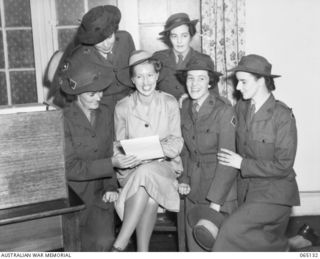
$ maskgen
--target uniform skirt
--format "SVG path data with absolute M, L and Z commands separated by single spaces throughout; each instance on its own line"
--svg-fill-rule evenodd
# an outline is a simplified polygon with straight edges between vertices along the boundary
M 120 192 L 118 200 L 115 203 L 115 208 L 121 220 L 123 220 L 126 200 L 132 197 L 137 192 L 140 187 L 144 188 L 150 197 L 154 200 L 161 206 L 167 210 L 177 212 L 179 211 L 180 201 L 178 190 L 178 186 L 177 175 L 170 164 L 165 161 L 153 161 L 140 165 L 133 169 L 121 171 L 118 175 L 119 182 L 122 188 Z

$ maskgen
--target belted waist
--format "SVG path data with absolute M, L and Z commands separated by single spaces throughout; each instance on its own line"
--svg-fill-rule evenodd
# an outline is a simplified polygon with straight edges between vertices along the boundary
M 190 156 L 191 161 L 197 163 L 216 163 L 218 162 L 216 154 L 204 154 L 198 155 L 200 154 L 191 153 Z

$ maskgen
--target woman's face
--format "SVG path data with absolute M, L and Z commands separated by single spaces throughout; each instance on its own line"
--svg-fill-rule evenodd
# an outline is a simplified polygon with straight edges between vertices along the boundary
M 170 31 L 170 40 L 173 46 L 173 48 L 176 52 L 180 53 L 184 53 L 188 51 L 190 47 L 191 37 L 189 30 L 189 28 L 187 25 L 183 24 L 175 28 Z
M 136 87 L 138 92 L 142 95 L 145 96 L 150 96 L 154 93 L 156 86 L 157 80 L 159 75 L 160 74 L 156 72 L 153 64 L 144 62 L 140 64 L 136 65 L 133 70 L 133 76 L 132 80 Z
M 77 100 L 84 109 L 89 110 L 93 110 L 98 108 L 99 106 L 100 101 L 103 95 L 103 92 L 101 91 L 97 91 L 99 92 L 86 92 L 79 95 Z
M 186 81 L 187 89 L 191 98 L 194 100 L 199 100 L 209 94 L 209 88 L 211 87 L 209 84 L 210 79 L 208 73 L 208 71 L 204 70 L 191 70 L 187 72 L 187 79 Z
M 236 73 L 236 77 L 238 81 L 238 83 L 236 89 L 240 91 L 241 92 L 244 99 L 250 99 L 254 98 L 257 94 L 260 88 L 261 80 L 259 80 L 263 78 L 258 79 L 253 75 L 251 73 L 239 71 L 237 72 Z
M 100 52 L 104 54 L 109 53 L 112 49 L 114 45 L 115 39 L 115 35 L 113 32 L 110 36 L 103 41 L 95 45 L 96 49 Z

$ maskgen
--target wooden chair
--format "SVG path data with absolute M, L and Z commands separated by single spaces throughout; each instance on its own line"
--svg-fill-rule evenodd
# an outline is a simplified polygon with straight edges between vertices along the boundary
M 178 213 L 166 211 L 163 213 L 159 213 L 158 216 L 154 231 L 157 232 L 175 232 L 177 233 L 178 245 L 178 251 L 181 252 L 185 252 L 186 250 L 186 241 L 185 226 L 186 222 L 185 215 L 185 199 L 186 199 L 183 195 L 180 200 L 180 210 Z

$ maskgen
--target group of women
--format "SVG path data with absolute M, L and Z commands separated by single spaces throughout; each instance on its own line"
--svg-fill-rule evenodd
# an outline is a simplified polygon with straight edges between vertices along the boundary
M 125 66 L 117 63 L 117 54 L 125 61 L 125 52 L 118 49 L 122 36 L 128 33 L 117 31 L 120 13 L 116 7 L 99 6 L 89 11 L 84 17 L 78 32 L 78 40 L 86 39 L 76 47 L 61 62 L 54 81 L 72 102 L 64 107 L 66 148 L 66 170 L 69 184 L 85 202 L 86 207 L 80 218 L 82 251 L 125 251 L 132 235 L 136 231 L 138 251 L 148 251 L 150 241 L 159 207 L 178 213 L 180 199 L 179 194 L 186 195 L 187 226 L 186 231 L 189 251 L 283 251 L 287 249 L 285 234 L 291 207 L 300 203 L 293 167 L 297 142 L 296 123 L 291 110 L 284 104 L 276 100 L 270 92 L 275 89 L 270 63 L 263 57 L 256 55 L 243 56 L 237 67 L 232 69 L 237 79 L 237 88 L 242 94 L 243 99 L 234 107 L 217 93 L 217 83 L 221 74 L 215 71 L 213 62 L 210 57 L 192 49 L 190 43 L 195 33 L 197 20 L 191 20 L 186 13 L 172 14 L 166 22 L 164 30 L 160 33 L 161 39 L 170 48 L 151 54 L 144 50 L 132 51 Z M 163 158 L 143 162 L 131 154 L 123 154 L 119 140 L 158 135 L 164 154 Z M 122 223 L 116 238 L 114 233 L 114 207 Z M 116 98 L 108 88 L 122 97 Z M 114 64 L 111 69 L 104 62 Z

